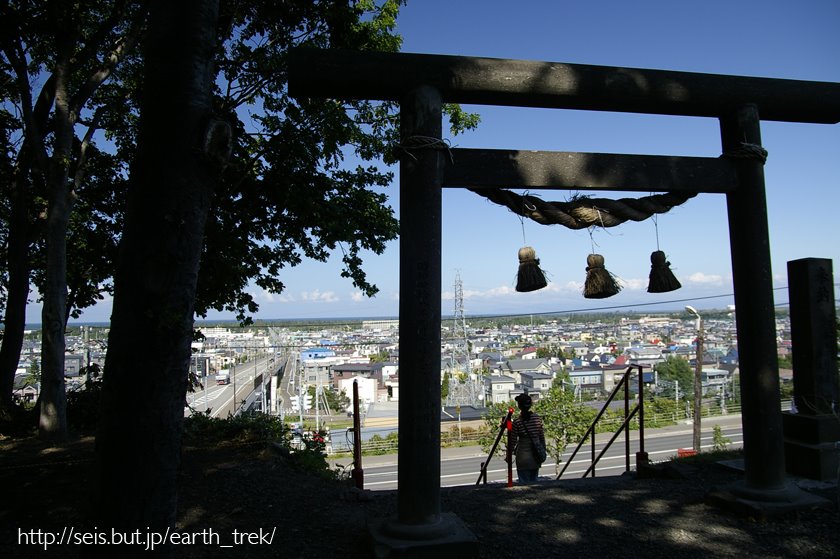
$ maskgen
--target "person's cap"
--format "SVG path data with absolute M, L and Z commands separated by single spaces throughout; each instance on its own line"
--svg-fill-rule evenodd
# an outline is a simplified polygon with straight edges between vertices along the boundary
M 530 406 L 532 403 L 532 398 L 527 394 L 522 394 L 518 395 L 515 399 L 517 403 L 518 403 L 520 407 L 525 405 Z

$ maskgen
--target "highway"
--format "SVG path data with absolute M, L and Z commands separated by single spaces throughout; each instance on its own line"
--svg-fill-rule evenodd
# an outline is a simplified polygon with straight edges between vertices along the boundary
M 487 458 L 479 446 L 444 448 L 441 452 L 441 486 L 473 485 L 478 478 L 481 464 Z M 685 423 L 660 429 L 645 429 L 645 448 L 651 462 L 664 461 L 676 455 L 679 448 L 692 448 L 692 426 Z M 364 456 L 362 462 L 364 473 L 365 489 L 376 490 L 397 490 L 397 454 L 384 456 Z M 703 419 L 701 445 L 703 450 L 711 450 L 713 446 L 713 427 L 719 425 L 724 436 L 730 439 L 729 448 L 740 448 L 743 443 L 740 414 Z M 620 435 L 596 467 L 596 476 L 608 476 L 619 475 L 625 471 L 624 436 Z M 580 478 L 590 465 L 591 446 L 587 443 L 581 449 L 563 476 L 563 479 Z M 502 458 L 493 456 L 488 471 L 488 483 L 507 481 L 507 465 Z M 543 480 L 556 478 L 555 462 L 550 458 L 540 469 L 540 476 Z M 631 469 L 635 469 L 635 454 L 638 449 L 638 431 L 632 431 L 631 436 Z M 611 433 L 596 434 L 596 456 L 611 437 Z M 343 458 L 334 462 L 346 466 L 349 474 L 352 458 Z M 564 464 L 575 448 L 571 444 L 563 457 Z M 515 483 L 516 473 L 514 465 L 513 478 Z
M 269 375 L 269 365 L 273 365 L 273 359 L 269 357 L 260 357 L 256 362 L 252 360 L 235 366 L 235 380 L 233 374 L 229 385 L 217 385 L 212 375 L 205 380 L 205 387 L 187 395 L 187 400 L 196 412 L 203 412 L 209 408 L 213 417 L 227 417 L 229 413 L 233 415 L 234 405 L 234 385 L 237 393 L 236 402 L 240 404 L 250 396 L 255 390 L 254 381 L 255 377 L 260 374 Z M 185 406 L 185 416 L 190 416 L 190 410 Z

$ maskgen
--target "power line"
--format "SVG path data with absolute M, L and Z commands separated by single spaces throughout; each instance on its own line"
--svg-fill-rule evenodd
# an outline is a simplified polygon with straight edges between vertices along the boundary
M 676 299 L 645 303 L 640 303 L 589 308 L 521 313 L 507 314 L 479 315 L 474 316 L 473 318 L 487 319 L 496 318 L 508 318 L 533 315 L 540 316 L 563 314 L 585 313 L 609 310 L 615 310 L 619 309 L 652 306 L 722 298 L 729 297 L 734 297 L 734 293 L 726 294 L 697 297 Z M 788 289 L 788 286 L 773 288 L 773 291 L 783 290 Z M 776 306 L 782 306 L 789 305 L 789 303 L 776 304 Z M 840 286 L 840 283 L 834 283 L 834 287 Z
M 661 301 L 597 307 L 522 313 L 474 315 L 470 318 L 477 319 L 510 318 L 524 316 L 540 316 L 596 312 L 631 308 L 652 306 L 734 297 L 733 293 L 715 295 L 665 300 Z M 368 320 L 393 320 L 398 317 L 389 318 L 357 318 L 342 320 L 332 319 L 278 319 L 277 322 L 292 322 L 288 327 L 297 326 L 301 328 L 320 327 L 350 326 Z M 215 325 L 229 324 L 231 322 L 206 320 L 202 327 L 209 327 Z M 773 291 L 787 290 L 789 286 L 773 287 Z M 268 319 L 259 319 L 260 323 L 277 324 Z M 787 306 L 790 302 L 774 304 L 776 306 Z M 244 328 L 255 328 L 261 325 L 253 324 Z M 832 283 L 835 288 L 840 287 L 840 283 Z M 305 322 L 309 320 L 313 322 Z

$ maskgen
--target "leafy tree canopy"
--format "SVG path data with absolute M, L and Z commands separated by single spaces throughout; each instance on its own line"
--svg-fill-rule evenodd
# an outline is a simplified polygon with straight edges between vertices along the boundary
M 397 15 L 405 0 L 358 0 L 347 2 L 301 0 L 221 0 L 214 99 L 216 116 L 231 124 L 236 138 L 233 156 L 220 181 L 207 227 L 195 312 L 202 317 L 211 309 L 235 312 L 239 320 L 247 323 L 259 307 L 250 286 L 277 293 L 283 290 L 281 271 L 308 258 L 323 261 L 339 250 L 344 264 L 341 274 L 368 296 L 377 293 L 362 269 L 364 254 L 380 254 L 399 231 L 383 190 L 392 182 L 392 173 L 378 163 L 395 163 L 391 147 L 398 142 L 398 106 L 393 103 L 290 98 L 288 94 L 286 60 L 290 48 L 301 46 L 397 52 L 402 40 L 394 32 Z M 11 0 L 2 11 L 3 40 L 0 74 L 4 102 L 0 111 L 4 149 L 0 151 L 0 185 L 26 160 L 30 186 L 37 186 L 37 157 L 24 157 L 25 135 L 40 131 L 39 141 L 49 150 L 55 116 L 56 38 L 70 42 L 73 56 L 66 79 L 69 92 L 76 101 L 73 149 L 66 160 L 75 204 L 67 236 L 68 314 L 74 316 L 113 290 L 110 277 L 121 228 L 127 170 L 136 149 L 139 95 L 142 88 L 142 53 L 138 46 L 147 26 L 148 2 L 98 1 L 64 5 L 70 24 L 63 35 L 55 27 L 56 18 L 44 18 L 45 4 Z M 446 108 L 453 134 L 476 126 L 478 117 L 450 104 Z M 35 187 L 28 202 L 32 224 L 44 216 L 45 195 Z M 36 236 L 31 265 L 39 289 L 43 286 L 45 265 Z M 0 303 L 5 296 L 6 274 L 0 271 Z M 0 242 L 8 233 L 6 218 L 0 221 Z M 1 197 L 0 215 L 9 213 L 6 195 Z M 107 77 L 95 83 L 94 78 L 107 69 Z
M 694 372 L 687 361 L 678 357 L 670 356 L 663 362 L 657 364 L 656 369 L 660 380 L 679 381 L 680 393 L 686 395 L 693 394 L 694 378 Z

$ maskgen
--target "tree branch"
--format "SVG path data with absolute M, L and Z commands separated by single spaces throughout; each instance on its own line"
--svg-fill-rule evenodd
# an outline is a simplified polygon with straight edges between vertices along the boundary
M 101 84 L 110 76 L 117 65 L 138 42 L 144 30 L 143 19 L 138 16 L 132 22 L 125 36 L 117 40 L 113 49 L 100 66 L 79 89 L 71 100 L 70 107 L 74 114 L 78 114 L 82 107 Z
M 98 128 L 98 123 L 101 117 L 101 108 L 96 110 L 91 120 L 91 122 L 81 143 L 79 157 L 74 175 L 73 192 L 70 193 L 75 198 L 75 193 L 79 188 L 83 179 L 85 174 L 84 169 L 87 157 L 87 152 L 92 140 L 93 136 Z
M 33 110 L 31 88 L 27 70 L 25 49 L 20 41 L 20 29 L 18 28 L 17 40 L 15 43 L 10 35 L 4 43 L 2 48 L 15 74 L 18 92 L 20 99 L 22 119 L 24 124 L 24 143 L 29 145 L 34 157 L 35 164 L 33 168 L 39 175 L 44 176 L 46 172 L 48 161 L 47 155 L 37 111 L 37 106 Z

